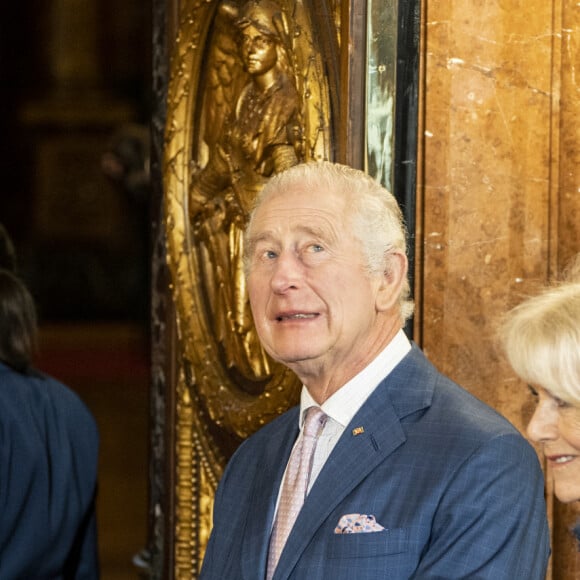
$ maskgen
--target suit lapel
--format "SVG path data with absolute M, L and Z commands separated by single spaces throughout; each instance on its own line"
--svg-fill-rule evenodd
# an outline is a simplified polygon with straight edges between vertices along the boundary
M 434 375 L 429 372 L 430 365 L 416 346 L 389 376 L 374 391 L 347 427 L 327 461 L 313 486 L 299 515 L 282 554 L 273 580 L 282 580 L 288 577 L 316 532 L 332 512 L 359 483 L 402 444 L 407 440 L 400 422 L 403 417 L 418 410 L 429 406 L 432 395 Z M 364 432 L 357 435 L 353 434 L 353 429 L 363 426 Z

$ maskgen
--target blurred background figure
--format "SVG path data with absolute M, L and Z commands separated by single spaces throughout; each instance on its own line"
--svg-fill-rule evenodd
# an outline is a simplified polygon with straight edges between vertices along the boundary
M 125 194 L 129 197 L 131 202 L 146 207 L 150 196 L 150 137 L 147 124 L 127 123 L 114 132 L 108 145 L 101 158 L 101 169 L 106 176 L 119 185 Z
M 528 384 L 530 391 L 536 402 L 535 410 L 527 428 L 528 438 L 541 446 L 554 484 L 554 493 L 561 502 L 567 503 L 580 501 L 580 254 L 569 270 L 563 282 L 545 289 L 537 295 L 526 300 L 509 312 L 502 325 L 501 336 L 508 359 L 516 374 Z M 577 525 L 575 534 L 580 540 L 580 529 Z
M 95 507 L 97 480 L 99 437 L 95 420 L 81 399 L 66 386 L 32 367 L 37 337 L 36 311 L 33 299 L 23 282 L 7 269 L 0 269 L 0 578 L 7 580 L 34 578 L 95 579 L 99 577 Z

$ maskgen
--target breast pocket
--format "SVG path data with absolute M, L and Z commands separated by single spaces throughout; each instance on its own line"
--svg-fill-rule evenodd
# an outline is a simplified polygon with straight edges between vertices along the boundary
M 330 541 L 328 552 L 328 558 L 333 559 L 368 558 L 379 557 L 403 553 L 407 551 L 408 543 L 408 531 L 404 528 L 396 528 L 394 529 L 386 529 L 379 532 L 363 533 L 341 534 L 334 534 Z

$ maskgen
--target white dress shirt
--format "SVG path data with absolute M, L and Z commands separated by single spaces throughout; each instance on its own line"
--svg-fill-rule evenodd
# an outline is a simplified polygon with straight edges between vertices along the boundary
M 335 445 L 347 426 L 363 404 L 378 385 L 399 363 L 411 349 L 411 345 L 403 330 L 399 330 L 393 339 L 377 357 L 366 367 L 324 402 L 321 407 L 328 417 L 325 425 L 316 445 L 308 486 L 308 492 L 316 479 Z M 311 406 L 319 406 L 310 394 L 306 386 L 302 386 L 299 419 L 300 433 L 295 445 L 301 440 L 305 411 Z

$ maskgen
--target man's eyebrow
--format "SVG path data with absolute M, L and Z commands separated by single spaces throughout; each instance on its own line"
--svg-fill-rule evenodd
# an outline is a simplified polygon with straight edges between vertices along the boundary
M 253 234 L 246 238 L 246 246 L 248 251 L 252 251 L 259 242 L 270 242 L 274 243 L 276 240 L 276 236 L 274 232 L 268 230 L 254 234 Z M 305 224 L 297 226 L 296 231 L 299 233 L 306 234 L 323 240 L 332 238 L 331 232 L 325 228 Z
M 323 238 L 328 237 L 328 231 L 324 228 L 319 227 L 315 227 L 308 225 L 301 225 L 298 229 L 302 232 L 313 236 L 319 238 Z
M 273 236 L 270 231 L 260 232 L 260 233 L 248 236 L 246 240 L 248 247 L 253 246 L 260 242 L 267 240 L 272 240 Z
M 261 232 L 257 234 L 249 236 L 246 241 L 244 252 L 245 256 L 250 256 L 254 251 L 257 245 L 261 242 L 273 240 L 273 235 L 269 232 Z

